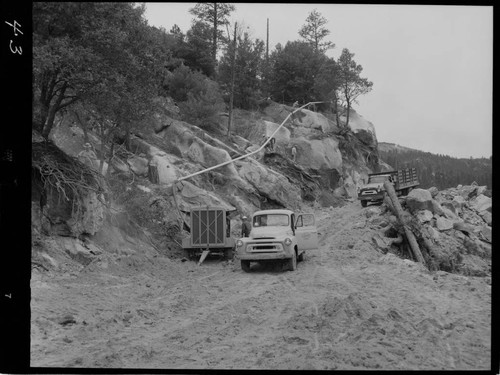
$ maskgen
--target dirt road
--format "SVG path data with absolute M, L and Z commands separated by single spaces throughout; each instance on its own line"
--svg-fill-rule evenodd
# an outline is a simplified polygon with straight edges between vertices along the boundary
M 87 367 L 221 369 L 280 369 L 485 370 L 490 369 L 491 279 L 460 276 L 443 272 L 431 273 L 418 264 L 376 251 L 371 239 L 375 231 L 357 202 L 341 208 L 317 212 L 320 249 L 309 254 L 295 272 L 282 272 L 279 266 L 253 264 L 251 273 L 244 273 L 237 265 L 210 258 L 199 268 L 194 262 L 173 261 L 149 251 L 132 255 L 117 251 L 104 254 L 100 261 L 80 271 L 49 275 L 34 271 L 32 281 L 32 367 Z

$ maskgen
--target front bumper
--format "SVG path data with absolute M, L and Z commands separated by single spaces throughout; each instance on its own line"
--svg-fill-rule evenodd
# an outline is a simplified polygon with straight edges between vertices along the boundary
M 237 257 L 242 260 L 252 260 L 256 261 L 263 260 L 271 260 L 288 259 L 292 258 L 293 254 L 293 243 L 289 246 L 287 246 L 281 242 L 266 243 L 260 242 L 251 242 L 246 244 L 241 248 L 237 247 L 236 252 Z
M 384 199 L 385 194 L 384 192 L 380 192 L 380 193 L 373 194 L 369 194 L 363 195 L 362 194 L 358 195 L 358 199 L 360 200 L 373 201 L 379 201 Z

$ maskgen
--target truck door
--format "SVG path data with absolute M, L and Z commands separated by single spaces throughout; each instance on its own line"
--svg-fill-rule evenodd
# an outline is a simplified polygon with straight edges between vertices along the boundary
M 295 224 L 296 227 L 295 234 L 299 251 L 306 250 L 318 249 L 318 240 L 317 229 L 315 225 L 315 218 L 314 214 L 298 214 Z

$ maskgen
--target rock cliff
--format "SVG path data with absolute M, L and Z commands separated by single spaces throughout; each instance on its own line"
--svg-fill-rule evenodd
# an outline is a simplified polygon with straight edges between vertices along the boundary
M 108 154 L 100 167 L 94 168 L 115 182 L 123 195 L 131 195 L 133 191 L 148 196 L 149 202 L 162 202 L 162 209 L 166 211 L 158 221 L 165 223 L 178 223 L 180 215 L 187 222 L 186 214 L 193 205 L 217 204 L 247 215 L 259 209 L 273 207 L 300 209 L 307 205 L 331 206 L 341 204 L 342 200 L 356 197 L 357 188 L 369 172 L 385 168 L 378 160 L 377 143 L 374 126 L 351 109 L 350 124 L 352 131 L 338 126 L 335 120 L 313 110 L 303 109 L 294 114 L 274 136 L 276 143 L 273 150 L 259 150 L 264 141 L 274 133 L 281 123 L 295 109 L 270 101 L 259 113 L 237 111 L 234 130 L 231 136 L 211 134 L 200 128 L 179 120 L 171 110 L 158 115 L 150 128 L 131 138 L 131 152 L 117 146 L 112 156 Z M 45 216 L 52 218 L 66 235 L 96 234 L 102 221 L 101 207 L 96 208 L 97 197 L 91 194 L 82 201 L 84 217 L 75 218 L 71 213 L 72 199 L 50 204 L 52 211 L 45 210 Z M 63 119 L 50 135 L 51 141 L 69 157 L 76 157 L 84 144 L 84 132 L 67 120 Z M 233 160 L 254 151 L 253 155 L 177 183 L 178 179 L 215 165 Z M 86 138 L 98 153 L 102 151 L 99 137 L 91 131 L 87 131 Z M 297 148 L 296 161 L 291 158 L 291 147 Z M 88 216 L 93 211 L 100 219 Z M 173 202 L 173 192 L 178 200 Z

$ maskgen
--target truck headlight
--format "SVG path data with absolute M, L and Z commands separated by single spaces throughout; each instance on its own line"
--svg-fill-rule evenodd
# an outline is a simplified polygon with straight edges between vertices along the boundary
M 285 245 L 289 246 L 289 244 L 290 246 L 292 242 L 290 238 L 286 238 L 284 241 Z
M 242 247 L 243 245 L 243 241 L 239 240 L 237 240 L 236 245 L 238 247 Z

